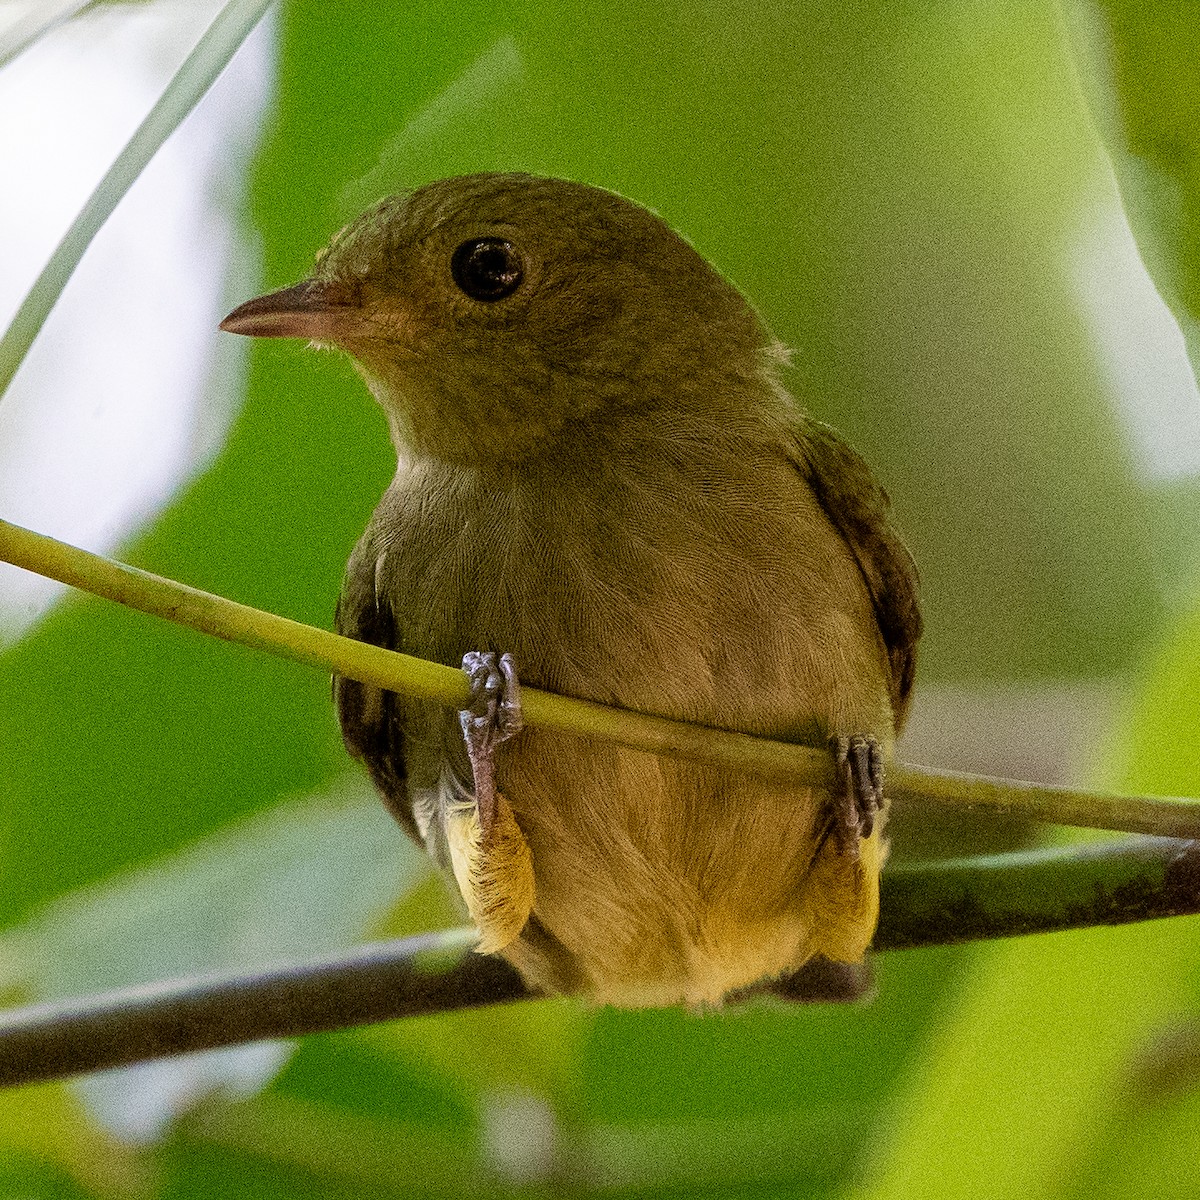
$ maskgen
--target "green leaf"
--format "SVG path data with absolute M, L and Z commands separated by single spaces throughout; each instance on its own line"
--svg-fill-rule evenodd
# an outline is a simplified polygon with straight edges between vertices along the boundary
M 96 188 L 30 290 L 0 342 L 0 400 L 6 391 L 22 361 L 91 241 L 164 141 L 192 110 L 269 7 L 271 0 L 229 0 L 203 35 L 149 113 Z
M 89 1194 L 115 1198 L 139 1195 L 147 1183 L 145 1168 L 134 1152 L 88 1120 L 77 1096 L 65 1085 L 58 1084 L 30 1089 L 0 1091 L 0 1163 L 3 1167 L 20 1162 L 51 1164 L 81 1185 Z M 6 1181 L 0 1167 L 0 1190 Z M 7 1194 L 24 1196 L 30 1194 L 23 1190 Z
M 1180 318 L 1200 319 L 1200 42 L 1200 3 L 1190 0 L 1169 4 L 1140 4 L 1135 0 L 1103 0 L 1082 12 L 1076 10 L 1077 40 L 1085 83 L 1116 170 L 1129 217 L 1159 289 Z M 1200 348 L 1188 327 L 1194 364 Z M 1098 29 L 1088 25 L 1088 16 L 1097 22 Z
M 90 0 L 43 0 L 42 4 L 29 6 L 28 11 L 0 32 L 0 69 L 2 69 L 57 25 L 69 19 L 88 5 Z
M 976 950 L 974 978 L 933 1042 L 898 1111 L 905 1115 L 862 1197 L 896 1200 L 989 1196 L 989 1200 L 1105 1196 L 1110 1172 L 1131 1179 L 1124 1166 L 1132 1134 L 1139 1130 L 1146 1144 L 1162 1145 L 1164 1134 L 1142 1111 L 1128 1109 L 1132 1068 L 1148 1047 L 1196 1006 L 1197 976 L 1200 971 L 1200 919 L 1185 918 L 1131 927 L 1016 939 Z M 1120 726 L 1113 734 L 1102 777 L 1111 790 L 1200 792 L 1200 761 L 1194 732 L 1200 721 L 1200 614 L 1185 618 L 1148 665 Z M 1200 1156 L 1200 1137 L 1194 1130 L 1154 1172 L 1167 1190 L 1143 1182 L 1141 1195 L 1178 1195 L 1179 1170 Z M 1181 1126 L 1169 1109 L 1162 1118 L 1177 1135 Z
M 1200 725 L 1200 605 L 1181 615 L 1156 653 L 1142 667 L 1140 683 L 1128 700 L 1125 720 L 1111 741 L 1106 772 L 1123 781 L 1133 780 L 1160 794 L 1197 795 L 1200 788 L 1200 741 L 1195 734 Z
M 428 871 L 426 859 L 407 843 L 374 796 L 355 778 L 325 796 L 284 805 L 223 830 L 167 858 L 55 901 L 5 937 L 9 960 L 23 965 L 23 981 L 36 998 L 59 998 L 224 968 L 247 967 L 320 955 L 359 940 L 382 921 L 397 898 Z M 135 1140 L 154 1136 L 171 1116 L 212 1090 L 227 1086 L 245 1095 L 268 1081 L 287 1055 L 282 1049 L 258 1046 L 166 1061 L 90 1078 L 79 1085 L 102 1123 Z

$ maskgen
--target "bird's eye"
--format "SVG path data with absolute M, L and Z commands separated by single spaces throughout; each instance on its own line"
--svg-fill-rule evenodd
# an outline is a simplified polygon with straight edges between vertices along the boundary
M 512 294 L 522 282 L 523 272 L 520 258 L 513 244 L 499 238 L 479 238 L 469 240 L 458 247 L 451 258 L 451 270 L 455 282 L 464 293 L 477 301 L 492 302 L 500 300 Z

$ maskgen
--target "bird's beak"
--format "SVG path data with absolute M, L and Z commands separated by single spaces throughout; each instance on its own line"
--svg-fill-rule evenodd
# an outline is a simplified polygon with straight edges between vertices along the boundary
M 219 325 L 221 330 L 241 335 L 263 337 L 295 337 L 321 342 L 339 342 L 359 324 L 363 311 L 358 289 L 314 280 L 306 280 L 296 285 L 255 298 L 234 309 Z

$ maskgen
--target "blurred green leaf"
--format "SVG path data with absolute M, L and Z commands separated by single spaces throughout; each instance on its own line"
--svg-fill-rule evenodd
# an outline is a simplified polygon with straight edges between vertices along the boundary
M 1077 1198 L 1100 1195 L 1176 1195 L 1191 1186 L 1200 1140 L 1194 1131 L 1140 1178 L 1129 1170 L 1131 1150 L 1147 1164 L 1164 1144 L 1167 1130 L 1178 1136 L 1181 1099 L 1150 1112 L 1133 1095 L 1134 1065 L 1150 1045 L 1185 1014 L 1197 1012 L 1200 978 L 1200 919 L 1185 918 L 1135 927 L 1026 938 L 974 950 L 975 973 L 956 1010 L 938 1031 L 898 1110 L 904 1114 L 864 1196 L 903 1200 L 908 1197 Z M 1192 795 L 1200 791 L 1200 760 L 1194 735 L 1200 720 L 1200 619 L 1195 613 L 1182 620 L 1148 665 L 1119 728 L 1114 729 L 1102 784 L 1113 791 Z M 1141 1190 L 1125 1192 L 1139 1178 Z M 1109 1191 L 1111 1175 L 1120 1181 Z
M 267 1095 L 249 1104 L 233 1106 L 214 1104 L 200 1110 L 186 1122 L 185 1134 L 215 1143 L 226 1151 L 258 1152 L 294 1169 L 298 1167 L 325 1181 L 339 1183 L 354 1196 L 464 1196 L 478 1194 L 480 1160 L 473 1139 L 465 1139 L 450 1130 L 408 1125 L 374 1116 L 353 1114 L 279 1095 Z
M 429 864 L 403 837 L 366 786 L 357 780 L 326 796 L 284 806 L 244 821 L 174 855 L 109 882 L 61 898 L 6 936 L 7 961 L 23 967 L 23 981 L 36 999 L 58 998 L 225 968 L 255 966 L 329 953 L 360 939 L 380 921 L 401 893 L 425 876 Z M 282 1048 L 247 1047 L 163 1061 L 87 1078 L 79 1086 L 104 1124 L 139 1141 L 158 1132 L 170 1117 L 210 1091 L 225 1087 L 249 1093 L 272 1076 L 286 1055 Z
M 1200 54 L 1195 33 L 1200 26 L 1200 2 L 1183 0 L 1167 5 L 1144 5 L 1132 0 L 1096 0 L 1085 5 L 1075 4 L 1077 41 L 1082 58 L 1084 79 L 1120 181 L 1125 206 L 1147 262 L 1162 293 L 1183 320 L 1191 344 L 1193 363 L 1199 361 L 1194 322 L 1200 319 Z
M 245 820 L 161 861 L 56 901 L 9 934 L 39 998 L 55 998 L 203 971 L 304 958 L 341 948 L 370 929 L 404 891 L 428 872 L 427 860 L 406 841 L 367 786 L 355 778 L 326 795 L 284 805 Z
M 0 399 L 7 390 L 32 343 L 97 232 L 167 138 L 189 114 L 266 11 L 272 0 L 228 0 L 107 172 L 63 238 L 0 339 Z
M 1162 795 L 1197 795 L 1200 788 L 1200 741 L 1195 733 L 1200 726 L 1200 606 L 1179 615 L 1155 653 L 1143 665 L 1139 685 L 1129 695 L 1123 722 L 1110 741 L 1104 771 L 1125 786 L 1143 786 Z
M 1164 942 L 1173 931 L 1162 962 L 1145 961 L 1149 980 L 1158 981 L 1175 966 L 1179 976 L 1165 1010 L 1151 1007 L 1148 1022 L 1142 1017 L 1144 999 L 1137 997 L 1137 1015 L 1128 1017 L 1121 1061 L 1105 1106 L 1095 1114 L 1098 1126 L 1087 1160 L 1081 1161 L 1077 1180 L 1062 1193 L 1078 1200 L 1092 1196 L 1172 1198 L 1195 1194 L 1195 1165 L 1200 1149 L 1196 1116 L 1200 1100 L 1200 1055 L 1196 1031 L 1200 1016 L 1200 923 L 1190 920 L 1178 929 L 1173 921 L 1158 935 Z M 1200 608 L 1183 615 L 1145 667 L 1110 752 L 1109 773 L 1123 785 L 1155 787 L 1180 786 L 1194 794 L 1200 787 L 1200 759 L 1195 732 L 1200 723 Z
M 989 946 L 975 953 L 973 977 L 954 1012 L 933 1038 L 896 1107 L 899 1120 L 888 1143 L 880 1147 L 871 1185 L 855 1195 L 902 1200 L 912 1197 L 1036 1198 L 1061 1196 L 1096 1145 L 1121 1090 L 1132 1050 L 1184 1003 L 1197 954 L 1197 921 L 1177 920 L 1130 928 L 1025 938 Z
M 358 1034 L 378 1053 L 400 1057 L 414 1069 L 450 1084 L 464 1097 L 492 1096 L 525 1090 L 560 1108 L 574 1102 L 580 1081 L 585 1041 L 591 1029 L 593 1013 L 580 1001 L 552 1000 L 435 1015 L 371 1027 Z
M 0 30 L 0 70 L 58 24 L 69 19 L 89 4 L 92 0 L 49 0 L 39 5 L 29 5 L 26 12 Z
M 77 1096 L 64 1084 L 54 1084 L 26 1090 L 0 1090 L 0 1190 L 7 1184 L 6 1168 L 21 1163 L 51 1165 L 90 1194 L 102 1197 L 138 1196 L 146 1192 L 149 1179 L 144 1165 L 135 1153 L 89 1121 Z M 0 1194 L 16 1196 L 31 1195 L 51 1197 L 62 1194 L 62 1180 L 41 1175 L 47 1190 L 34 1192 L 34 1185 L 26 1183 Z
M 1096 1158 L 1081 1170 L 1073 1188 L 1066 1192 L 1075 1200 L 1101 1196 L 1106 1200 L 1143 1200 L 1146 1196 L 1159 1200 L 1190 1200 L 1196 1193 L 1197 1130 L 1200 1126 L 1200 1090 L 1194 1083 L 1190 1091 L 1149 1102 L 1132 1098 L 1112 1114 L 1097 1146 Z

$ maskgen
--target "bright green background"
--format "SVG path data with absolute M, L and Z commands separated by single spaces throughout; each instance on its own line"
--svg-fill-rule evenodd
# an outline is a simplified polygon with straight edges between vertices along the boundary
M 927 621 L 921 679 L 968 684 L 1129 678 L 1127 709 L 1094 776 L 1119 787 L 1197 794 L 1200 622 L 1193 616 L 1196 488 L 1141 481 L 1065 266 L 1110 186 L 1087 98 L 1098 114 L 1154 273 L 1179 313 L 1196 304 L 1197 11 L 1177 5 L 1169 27 L 1131 4 L 1064 10 L 1045 2 L 677 5 L 292 3 L 282 7 L 278 98 L 251 187 L 248 219 L 263 235 L 267 287 L 299 279 L 329 234 L 379 192 L 467 169 L 520 168 L 608 185 L 656 208 L 745 289 L 797 354 L 793 383 L 813 411 L 840 426 L 879 470 L 922 568 Z M 483 1148 L 508 1114 L 556 1114 L 559 1164 L 579 1187 L 660 1196 L 1185 1196 L 1198 1155 L 1196 924 L 1178 922 L 880 959 L 878 1000 L 854 1010 L 757 1010 L 720 1016 L 599 1011 L 554 1001 L 309 1039 L 262 1096 L 184 1118 L 163 1142 L 134 1151 L 102 1132 L 75 1092 L 56 1085 L 0 1096 L 0 1194 L 27 1196 L 409 1196 L 512 1181 Z M 403 898 L 420 868 L 347 770 L 322 677 L 92 601 L 73 599 L 0 661 L 0 745 L 4 763 L 0 920 L 19 930 L 0 946 L 0 974 L 17 998 L 216 963 L 256 961 L 453 919 L 430 882 Z M 254 347 L 246 403 L 221 457 L 124 556 L 139 565 L 305 621 L 329 624 L 343 562 L 394 466 L 382 419 L 344 361 L 269 342 Z M 161 859 L 243 817 L 212 846 Z M 109 890 L 42 904 L 112 876 Z

